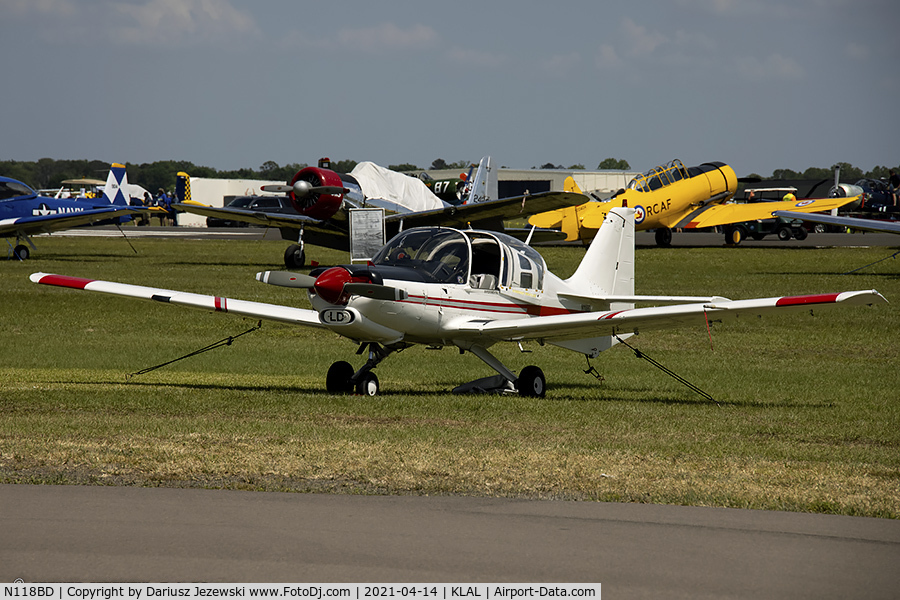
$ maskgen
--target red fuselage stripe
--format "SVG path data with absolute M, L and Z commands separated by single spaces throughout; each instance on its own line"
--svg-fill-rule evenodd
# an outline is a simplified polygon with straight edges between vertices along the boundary
M 527 314 L 533 316 L 544 316 L 579 313 L 583 311 L 574 311 L 559 307 L 536 306 L 527 304 L 495 303 L 446 298 L 427 298 L 423 296 L 411 295 L 408 299 L 401 302 L 418 305 L 429 305 L 454 309 L 507 314 Z

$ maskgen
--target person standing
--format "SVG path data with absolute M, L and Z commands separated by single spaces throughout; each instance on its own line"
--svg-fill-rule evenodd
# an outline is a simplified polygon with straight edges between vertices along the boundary
M 889 188 L 892 195 L 894 208 L 900 205 L 897 200 L 900 200 L 900 178 L 894 170 L 890 168 L 889 173 Z

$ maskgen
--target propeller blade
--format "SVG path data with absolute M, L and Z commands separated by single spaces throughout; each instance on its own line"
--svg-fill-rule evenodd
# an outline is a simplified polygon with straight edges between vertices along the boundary
M 408 295 L 405 290 L 397 288 L 386 286 L 367 283 L 346 283 L 343 288 L 343 291 L 352 295 L 362 296 L 375 299 L 384 300 L 398 301 L 406 299 Z
M 341 187 L 333 186 L 317 186 L 309 189 L 310 192 L 321 193 L 335 195 L 342 195 L 350 191 L 349 189 Z
M 307 289 L 312 288 L 316 280 L 316 278 L 309 275 L 284 271 L 267 271 L 257 273 L 256 278 L 257 280 L 267 284 L 293 288 L 302 288 Z
M 294 187 L 287 185 L 270 184 L 272 185 L 265 185 L 260 188 L 263 191 L 281 193 L 288 193 L 292 191 Z

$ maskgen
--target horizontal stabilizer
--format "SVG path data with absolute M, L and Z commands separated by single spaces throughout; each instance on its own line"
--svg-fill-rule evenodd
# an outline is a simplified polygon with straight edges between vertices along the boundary
M 629 303 L 635 303 L 642 302 L 656 304 L 712 303 L 717 302 L 726 302 L 730 299 L 719 296 L 664 296 L 642 295 L 611 295 L 589 296 L 564 293 L 560 293 L 559 296 L 586 304 L 618 302 Z

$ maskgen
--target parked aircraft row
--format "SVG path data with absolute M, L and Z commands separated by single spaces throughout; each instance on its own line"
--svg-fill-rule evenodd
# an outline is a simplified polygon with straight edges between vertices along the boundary
M 779 314 L 837 305 L 869 305 L 887 301 L 875 290 L 739 300 L 716 297 L 639 296 L 634 294 L 634 254 L 635 208 L 611 208 L 574 274 L 564 281 L 549 271 L 541 255 L 530 246 L 509 235 L 495 231 L 441 227 L 416 227 L 399 232 L 366 264 L 316 268 L 309 275 L 283 271 L 257 273 L 259 282 L 307 290 L 312 310 L 61 275 L 35 273 L 30 276 L 34 283 L 98 292 L 330 330 L 360 345 L 357 354 L 368 351 L 368 359 L 359 369 L 342 360 L 331 365 L 325 377 L 325 389 L 332 393 L 377 394 L 381 385 L 373 369 L 391 354 L 418 344 L 432 348 L 451 347 L 473 354 L 497 372 L 496 376 L 478 379 L 455 388 L 458 393 L 473 390 L 515 392 L 525 396 L 543 397 L 548 386 L 541 368 L 531 365 L 515 374 L 488 350 L 499 342 L 552 344 L 592 358 L 639 331 L 697 326 L 745 315 Z M 657 306 L 635 308 L 635 303 L 649 303 Z
M 453 227 L 480 227 L 509 233 L 525 239 L 529 234 L 537 235 L 536 240 L 562 239 L 558 232 L 509 231 L 503 221 L 577 203 L 585 198 L 581 194 L 569 192 L 549 192 L 499 199 L 497 195 L 496 174 L 489 157 L 483 157 L 472 177 L 467 180 L 465 196 L 460 204 L 452 204 L 439 199 L 418 179 L 383 169 L 370 176 L 371 163 L 361 163 L 349 174 L 338 174 L 323 165 L 301 169 L 286 185 L 263 185 L 263 191 L 288 194 L 296 212 L 290 213 L 179 203 L 173 204 L 177 209 L 204 216 L 265 226 L 279 229 L 283 239 L 292 242 L 285 252 L 284 261 L 288 268 L 302 268 L 306 260 L 306 243 L 346 251 L 350 244 L 350 216 L 354 210 L 368 208 L 384 209 L 383 228 L 385 239 L 408 227 L 438 225 Z M 378 185 L 395 177 L 393 185 Z M 403 189 L 404 193 L 393 193 L 391 189 Z
M 564 192 L 549 192 L 497 199 L 496 174 L 487 156 L 466 179 L 461 202 L 453 204 L 436 197 L 420 180 L 363 162 L 359 173 L 339 174 L 331 170 L 327 162 L 300 170 L 287 185 L 263 186 L 266 191 L 287 194 L 295 211 L 290 213 L 203 205 L 190 199 L 190 175 L 180 172 L 176 188 L 179 202 L 172 205 L 178 210 L 216 218 L 278 228 L 283 238 L 292 242 L 283 255 L 286 267 L 296 269 L 306 265 L 306 243 L 339 249 L 350 248 L 350 216 L 356 209 L 375 208 L 384 210 L 380 239 L 387 239 L 403 229 L 414 226 L 436 225 L 492 229 L 533 241 L 591 241 L 610 208 L 618 206 L 634 207 L 638 230 L 655 230 L 657 245 L 670 245 L 673 229 L 705 228 L 773 218 L 775 211 L 789 211 L 794 215 L 832 210 L 859 200 L 857 196 L 758 203 L 731 203 L 739 181 L 731 167 L 718 161 L 687 168 L 678 159 L 643 173 L 610 198 L 602 199 L 582 193 L 571 177 L 567 179 Z M 3 177 L 0 201 L 0 236 L 17 238 L 12 254 L 24 260 L 35 247 L 29 236 L 112 219 L 127 220 L 141 211 L 129 205 L 123 190 L 128 188 L 124 165 L 113 164 L 101 199 L 64 199 L 41 197 L 24 183 Z M 531 229 L 509 230 L 503 222 L 518 217 L 529 217 Z M 727 242 L 737 244 L 742 240 L 744 227 L 726 227 Z
M 589 244 L 611 207 L 626 206 L 635 208 L 638 230 L 655 230 L 657 245 L 670 246 L 673 229 L 695 229 L 773 218 L 773 211 L 815 212 L 831 210 L 856 201 L 856 197 L 805 199 L 784 202 L 739 204 L 729 203 L 737 190 L 738 180 L 733 169 L 725 163 L 712 162 L 689 168 L 675 160 L 641 174 L 611 198 L 601 199 L 583 193 L 571 177 L 567 178 L 564 192 L 549 192 L 496 200 L 496 184 L 491 187 L 487 182 L 496 177 L 489 157 L 484 157 L 473 175 L 466 179 L 467 194 L 459 205 L 442 202 L 426 209 L 411 207 L 395 200 L 389 202 L 370 192 L 352 175 L 340 175 L 320 166 L 307 168 L 297 173 L 287 186 L 264 186 L 267 191 L 288 193 L 297 214 L 225 207 L 175 205 L 181 210 L 210 217 L 279 228 L 283 238 L 293 242 L 285 252 L 284 261 L 287 268 L 301 268 L 305 263 L 305 242 L 340 249 L 348 249 L 349 215 L 355 209 L 372 206 L 385 208 L 384 226 L 389 237 L 405 227 L 427 225 L 472 226 L 507 232 L 517 237 L 534 241 L 567 240 Z M 511 231 L 504 227 L 503 220 L 530 215 L 531 229 Z M 727 242 L 734 244 L 741 243 L 744 228 L 726 228 Z

